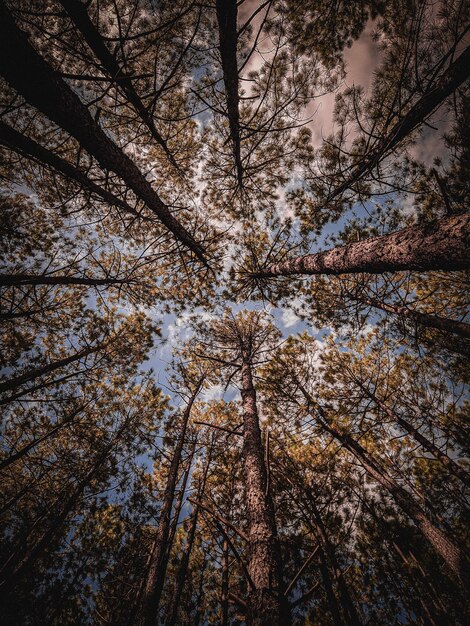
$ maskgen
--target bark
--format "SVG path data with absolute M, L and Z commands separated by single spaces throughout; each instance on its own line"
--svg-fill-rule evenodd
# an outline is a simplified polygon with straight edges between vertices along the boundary
M 201 569 L 199 583 L 199 587 L 196 602 L 196 607 L 194 621 L 194 626 L 199 626 L 201 620 L 202 614 L 202 603 L 204 592 L 204 574 L 208 563 L 208 559 L 205 553 Z
M 125 202 L 90 179 L 87 175 L 64 159 L 60 157 L 31 139 L 23 135 L 0 120 L 0 143 L 20 154 L 58 172 L 66 178 L 78 183 L 83 189 L 101 198 L 110 205 L 120 209 L 125 212 L 137 217 L 141 217 L 138 211 Z
M 265 463 L 258 415 L 255 389 L 253 385 L 250 356 L 244 351 L 241 374 L 242 378 L 242 394 L 244 428 L 242 453 L 244 469 L 245 493 L 248 523 L 248 552 L 248 573 L 255 587 L 249 589 L 247 624 L 251 626 L 287 626 L 290 622 L 289 608 L 283 594 L 282 564 L 280 547 L 277 535 L 274 512 L 274 507 L 270 491 L 267 487 L 267 473 Z
M 155 140 L 163 149 L 170 162 L 177 168 L 177 165 L 167 146 L 166 142 L 157 129 L 153 120 L 147 109 L 135 90 L 130 77 L 126 75 L 113 55 L 107 47 L 99 32 L 90 18 L 85 5 L 79 0 L 59 0 L 74 24 L 82 34 L 86 42 L 101 63 L 103 68 L 109 76 L 113 79 L 126 95 L 129 101 L 137 112 Z
M 470 487 L 470 477 L 466 471 L 457 463 L 453 460 L 437 446 L 420 432 L 417 428 L 390 408 L 373 393 L 368 390 L 364 385 L 356 381 L 360 387 L 387 416 L 390 420 L 394 421 L 398 424 L 420 444 L 423 448 L 441 462 L 446 469 L 453 475 L 459 479 L 468 487 Z
M 416 128 L 424 122 L 429 115 L 441 105 L 470 75 L 470 45 L 448 68 L 434 86 L 424 93 L 421 97 L 400 120 L 396 123 L 388 134 L 379 140 L 374 148 L 355 166 L 347 179 L 329 194 L 327 202 L 331 201 L 360 180 L 365 174 L 369 172 L 405 138 Z
M 450 333 L 456 334 L 463 338 L 470 339 L 470 324 L 447 318 L 436 315 L 426 313 L 411 309 L 406 306 L 400 306 L 388 303 L 371 298 L 366 298 L 351 296 L 357 301 L 367 305 L 395 315 L 399 317 L 409 319 L 423 326 L 440 330 Z
M 101 167 L 117 174 L 160 220 L 176 239 L 189 249 L 204 263 L 206 262 L 202 249 L 193 237 L 173 215 L 132 160 L 112 141 L 90 114 L 87 108 L 69 87 L 31 45 L 25 35 L 16 25 L 9 11 L 2 0 L 0 4 L 0 73 L 26 100 L 76 139 L 84 149 L 96 158 Z
M 217 19 L 219 34 L 219 48 L 221 56 L 228 115 L 230 132 L 238 184 L 241 189 L 243 183 L 243 168 L 241 158 L 240 124 L 239 113 L 238 78 L 237 55 L 237 0 L 216 0 Z
M 9 379 L 5 381 L 0 382 L 0 393 L 13 390 L 20 386 L 37 378 L 44 376 L 49 373 L 66 366 L 99 351 L 108 345 L 109 345 L 109 341 L 96 346 L 85 348 L 69 356 L 52 362 L 43 366 L 31 369 L 22 374 Z
M 337 247 L 327 251 L 297 257 L 269 266 L 265 269 L 248 274 L 253 279 L 259 279 L 295 275 L 314 275 L 319 274 L 336 275 L 365 272 L 372 274 L 401 271 L 428 271 L 437 270 L 456 271 L 470 268 L 470 213 L 443 218 L 424 225 L 415 225 L 390 234 L 371 238 L 344 246 Z
M 193 404 L 201 388 L 204 379 L 200 378 L 183 414 L 180 434 L 173 455 L 166 484 L 160 516 L 155 538 L 152 546 L 150 564 L 143 591 L 142 600 L 137 622 L 141 626 L 156 626 L 158 619 L 158 610 L 165 580 L 169 553 L 169 547 L 168 543 L 170 532 L 171 514 L 177 481 L 178 471 L 188 423 Z
M 81 276 L 67 276 L 51 274 L 51 275 L 12 274 L 11 274 L 0 274 L 0 287 L 28 285 L 74 285 L 97 286 L 106 286 L 118 284 L 121 285 L 130 282 L 128 279 L 107 278 L 100 279 Z

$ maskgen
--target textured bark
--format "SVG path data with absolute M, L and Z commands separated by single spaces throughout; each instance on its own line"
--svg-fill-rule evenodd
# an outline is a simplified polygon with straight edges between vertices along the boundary
M 273 501 L 267 485 L 267 475 L 257 409 L 256 394 L 252 378 L 250 354 L 243 349 L 242 382 L 242 394 L 244 427 L 242 457 L 243 455 L 245 492 L 248 523 L 249 551 L 248 572 L 255 587 L 249 589 L 247 624 L 251 626 L 287 626 L 290 622 L 289 611 L 283 593 L 282 564 L 280 548 L 275 521 Z
M 322 274 L 337 275 L 364 272 L 374 274 L 407 270 L 426 271 L 437 270 L 456 271 L 470 268 L 470 213 L 448 217 L 423 225 L 412 226 L 391 234 L 371 238 L 327 251 L 298 257 L 269 266 L 265 269 L 249 274 L 254 279 L 294 275 L 309 275 Z
M 203 383 L 202 377 L 197 384 L 182 417 L 181 429 L 173 455 L 166 484 L 160 516 L 155 538 L 152 546 L 150 563 L 143 592 L 141 605 L 136 622 L 142 626 L 156 626 L 158 619 L 158 610 L 165 580 L 169 554 L 169 548 L 168 541 L 170 532 L 171 514 L 178 475 L 178 471 L 188 423 L 192 407 Z
M 455 334 L 470 340 L 470 324 L 436 315 L 426 313 L 411 309 L 406 306 L 400 306 L 388 303 L 371 298 L 353 297 L 354 299 L 364 304 L 381 310 L 390 313 L 399 317 L 409 319 L 423 326 L 436 329 Z
M 0 143 L 16 152 L 56 171 L 68 179 L 78 183 L 84 190 L 102 198 L 105 202 L 119 209 L 136 217 L 141 217 L 139 213 L 127 203 L 101 187 L 90 179 L 87 175 L 64 159 L 56 155 L 33 140 L 23 135 L 0 120 Z
M 88 45 L 101 63 L 103 68 L 109 76 L 113 79 L 126 95 L 129 101 L 137 112 L 155 140 L 163 149 L 170 162 L 176 167 L 178 167 L 165 141 L 158 131 L 152 118 L 133 86 L 131 78 L 127 76 L 107 47 L 99 32 L 90 18 L 85 5 L 79 0 L 60 0 L 62 5 L 75 25 L 81 33 Z
M 87 108 L 70 88 L 35 50 L 30 44 L 26 36 L 16 25 L 5 4 L 0 0 L 0 74 L 29 102 L 76 139 L 84 149 L 96 158 L 100 166 L 117 174 L 160 220 L 176 239 L 193 252 L 202 262 L 206 263 L 202 249 L 181 223 L 174 217 L 136 165 L 108 136 L 93 118 Z
M 131 281 L 127 279 L 106 278 L 100 279 L 78 276 L 46 275 L 16 274 L 0 274 L 0 287 L 28 285 L 74 285 L 97 286 L 108 286 L 118 284 L 122 285 Z
M 360 180 L 365 174 L 369 172 L 405 138 L 416 128 L 424 122 L 429 115 L 441 105 L 470 75 L 470 47 L 467 47 L 464 51 L 448 68 L 434 86 L 427 91 L 393 127 L 387 135 L 379 140 L 374 148 L 355 166 L 347 179 L 330 193 L 326 202 L 334 199 Z
M 238 78 L 237 55 L 237 0 L 216 0 L 217 19 L 219 34 L 219 48 L 221 56 L 228 115 L 231 140 L 238 184 L 240 188 L 243 183 L 243 168 L 241 158 L 240 124 L 239 113 Z
M 446 469 L 453 475 L 459 479 L 468 487 L 470 487 L 470 476 L 464 469 L 453 460 L 409 422 L 394 411 L 389 407 L 373 393 L 366 388 L 365 386 L 358 382 L 361 389 L 365 392 L 368 397 L 372 399 L 377 406 L 382 409 L 389 419 L 397 423 L 420 444 L 423 448 L 441 462 Z

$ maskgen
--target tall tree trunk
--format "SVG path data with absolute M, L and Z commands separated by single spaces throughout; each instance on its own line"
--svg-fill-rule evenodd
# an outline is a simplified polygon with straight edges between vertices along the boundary
M 335 626 L 349 626 L 342 620 L 338 606 L 338 601 L 335 595 L 325 552 L 322 546 L 320 544 L 319 549 L 320 563 L 319 565 L 320 573 L 327 600 L 328 606 Z
M 107 286 L 116 284 L 120 285 L 129 283 L 130 279 L 105 278 L 101 279 L 82 276 L 44 275 L 35 275 L 20 273 L 16 274 L 0 274 L 0 287 L 28 285 L 74 285 L 97 286 Z
M 373 274 L 406 270 L 425 271 L 437 270 L 456 271 L 470 268 L 470 213 L 447 217 L 422 225 L 415 225 L 390 234 L 371 238 L 344 246 L 337 247 L 327 251 L 297 257 L 269 266 L 265 269 L 250 273 L 249 277 L 253 279 L 271 278 L 280 276 L 301 275 L 337 275 L 363 272 Z
M 46 365 L 29 370 L 19 375 L 4 381 L 0 382 L 0 393 L 11 391 L 24 384 L 70 364 L 97 352 L 105 347 L 109 345 L 109 341 L 96 346 L 82 349 L 72 355 L 52 362 Z M 4 404 L 3 400 L 0 404 Z
M 273 500 L 267 485 L 267 473 L 265 463 L 258 415 L 255 389 L 253 385 L 250 355 L 244 351 L 241 375 L 244 428 L 242 453 L 244 468 L 245 493 L 248 522 L 249 551 L 248 562 L 248 572 L 254 584 L 254 589 L 249 589 L 247 624 L 251 626 L 287 626 L 290 622 L 289 608 L 283 594 L 283 586 L 281 554 L 275 521 Z
M 366 173 L 370 171 L 406 137 L 416 128 L 425 121 L 427 117 L 443 103 L 447 97 L 453 93 L 470 75 L 470 47 L 467 47 L 462 53 L 447 69 L 436 83 L 427 91 L 421 97 L 410 109 L 393 127 L 390 132 L 380 139 L 372 150 L 362 158 L 360 162 L 354 166 L 352 171 L 346 180 L 337 187 L 328 195 L 327 202 L 331 201 L 358 182 Z
M 122 90 L 149 130 L 152 136 L 155 140 L 163 149 L 170 162 L 176 167 L 178 167 L 165 141 L 157 129 L 153 120 L 147 109 L 135 90 L 130 77 L 126 75 L 106 45 L 99 32 L 90 18 L 85 5 L 79 0 L 59 0 L 74 24 L 82 34 L 85 40 L 100 62 L 102 66 L 111 78 Z
M 195 615 L 194 622 L 194 626 L 199 626 L 201 621 L 202 613 L 202 603 L 204 592 L 204 580 L 205 570 L 207 566 L 208 562 L 207 554 L 204 553 L 203 561 L 200 573 L 198 594 L 197 594 Z
M 128 204 L 90 179 L 87 175 L 64 159 L 60 157 L 31 139 L 23 135 L 0 120 L 0 143 L 20 154 L 40 164 L 56 171 L 68 179 L 77 183 L 86 191 L 100 197 L 110 205 L 120 209 L 125 212 L 137 217 L 141 218 L 140 213 Z
M 390 313 L 399 317 L 409 319 L 423 326 L 440 330 L 450 333 L 456 334 L 463 338 L 470 339 L 470 324 L 447 318 L 436 315 L 426 313 L 411 309 L 406 306 L 400 306 L 388 303 L 372 298 L 359 297 L 353 296 L 353 299 L 364 304 L 381 310 Z
M 237 0 L 216 0 L 216 7 L 219 36 L 219 48 L 221 57 L 230 132 L 238 185 L 241 189 L 243 183 L 243 168 L 241 158 L 240 123 L 239 114 L 238 78 L 237 55 Z
M 388 475 L 383 468 L 378 466 L 376 462 L 364 448 L 350 436 L 342 434 L 324 422 L 321 425 L 350 452 L 358 459 L 363 467 L 371 477 L 390 493 L 396 503 L 415 524 L 436 552 L 444 561 L 452 573 L 465 585 L 468 580 L 468 568 L 461 550 L 446 533 L 437 527 L 428 517 L 425 511 L 415 500 L 412 495 L 392 479 Z
M 70 513 L 75 510 L 83 493 L 107 459 L 112 449 L 128 425 L 128 419 L 126 419 L 110 442 L 98 456 L 90 469 L 72 490 L 70 494 L 65 496 L 64 500 L 58 499 L 58 506 L 49 518 L 49 522 L 39 536 L 30 541 L 26 540 L 6 561 L 0 572 L 0 588 L 2 594 L 7 594 L 11 591 L 23 574 L 43 553 L 53 542 L 62 529 Z
M 1 460 L 0 463 L 0 471 L 5 470 L 8 466 L 24 457 L 29 451 L 33 449 L 41 443 L 51 438 L 60 430 L 64 427 L 73 423 L 74 419 L 83 409 L 86 405 L 83 405 L 68 415 L 48 431 L 47 433 L 25 445 L 16 452 Z
M 192 407 L 203 383 L 204 378 L 200 378 L 183 414 L 180 434 L 173 455 L 166 484 L 160 516 L 155 538 L 152 546 L 150 564 L 143 591 L 142 600 L 137 621 L 142 626 L 155 626 L 158 619 L 158 611 L 166 575 L 169 551 L 168 541 L 170 532 L 171 514 L 177 481 L 178 471 L 189 419 Z
M 175 626 L 177 623 L 178 612 L 188 569 L 195 538 L 200 508 L 197 504 L 192 513 L 190 526 L 187 537 L 185 547 L 183 551 L 177 572 L 176 577 L 174 590 L 172 596 L 172 601 L 166 622 L 166 626 Z M 197 498 L 199 502 L 204 494 L 207 477 L 212 457 L 212 447 L 209 451 L 204 470 L 197 492 Z
M 228 626 L 229 598 L 229 548 L 227 540 L 224 539 L 222 548 L 223 552 L 222 559 L 222 572 L 221 595 L 221 626 Z
M 207 263 L 201 247 L 187 230 L 172 214 L 154 190 L 152 186 L 133 162 L 108 136 L 90 114 L 87 108 L 69 87 L 31 45 L 25 35 L 16 25 L 9 11 L 2 0 L 0 4 L 0 74 L 29 102 L 76 139 L 84 149 L 94 156 L 103 168 L 112 171 L 120 177 L 174 235 L 176 239 L 193 252 L 202 262 Z
M 466 471 L 431 441 L 426 437 L 415 427 L 405 419 L 400 416 L 390 408 L 372 392 L 367 389 L 361 382 L 355 381 L 363 391 L 387 416 L 391 420 L 396 422 L 422 446 L 424 450 L 430 453 L 443 464 L 446 469 L 453 475 L 462 481 L 466 486 L 470 487 L 470 477 Z
M 450 570 L 460 581 L 464 586 L 470 582 L 468 563 L 462 551 L 448 535 L 431 521 L 425 511 L 412 495 L 391 478 L 383 467 L 378 464 L 361 444 L 348 434 L 342 433 L 332 426 L 325 411 L 310 395 L 303 385 L 299 384 L 299 388 L 307 401 L 316 411 L 317 422 L 346 449 L 357 458 L 368 474 L 388 492 L 403 511 L 413 522 L 436 552 L 444 561 Z
M 188 459 L 187 460 L 187 466 L 184 472 L 179 491 L 177 500 L 174 507 L 173 518 L 170 529 L 168 544 L 170 551 L 175 538 L 181 511 L 186 494 L 187 483 L 191 472 L 192 463 L 197 442 L 195 441 Z

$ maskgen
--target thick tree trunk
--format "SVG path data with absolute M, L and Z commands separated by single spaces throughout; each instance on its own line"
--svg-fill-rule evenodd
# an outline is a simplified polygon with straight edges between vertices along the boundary
M 359 386 L 374 403 L 381 409 L 382 409 L 389 419 L 396 422 L 420 444 L 423 448 L 441 462 L 450 473 L 459 479 L 468 487 L 470 487 L 470 477 L 466 471 L 446 454 L 442 450 L 426 437 L 415 427 L 405 419 L 400 416 L 391 409 L 373 393 L 360 383 L 356 381 Z
M 470 269 L 470 212 L 440 219 L 424 225 L 415 225 L 390 234 L 371 238 L 344 246 L 337 247 L 327 251 L 298 257 L 273 265 L 249 275 L 252 279 L 259 279 L 295 275 L 313 275 L 318 274 L 337 275 L 363 272 L 373 274 L 410 270 L 421 271 L 443 270 L 450 271 Z
M 346 180 L 329 194 L 327 202 L 331 201 L 358 182 L 366 173 L 370 171 L 405 138 L 416 128 L 425 121 L 427 117 L 443 103 L 447 97 L 453 93 L 470 75 L 470 47 L 467 47 L 461 55 L 452 63 L 433 87 L 423 94 L 419 100 L 415 103 L 402 119 L 398 121 L 387 135 L 379 140 L 376 146 L 355 166 Z
M 458 335 L 463 338 L 470 339 L 470 324 L 443 317 L 436 315 L 426 313 L 411 309 L 406 306 L 400 306 L 388 303 L 372 298 L 359 297 L 353 296 L 353 299 L 364 304 L 381 310 L 390 313 L 399 317 L 409 319 L 423 326 L 440 330 Z
M 0 74 L 29 102 L 76 139 L 84 149 L 96 158 L 100 166 L 117 174 L 174 235 L 176 239 L 193 252 L 202 262 L 206 263 L 201 247 L 183 225 L 178 222 L 131 159 L 113 142 L 93 118 L 87 108 L 70 88 L 35 50 L 30 44 L 26 36 L 16 25 L 3 0 L 0 0 Z
M 177 168 L 177 165 L 165 141 L 157 129 L 154 122 L 147 109 L 138 95 L 133 86 L 131 78 L 124 73 L 113 55 L 108 49 L 104 41 L 89 16 L 85 5 L 79 0 L 59 0 L 74 24 L 79 30 L 87 43 L 98 59 L 101 63 L 103 68 L 122 90 L 149 130 L 152 136 L 155 140 L 163 149 L 170 162 Z
M 251 626 L 287 626 L 290 622 L 289 611 L 283 593 L 282 567 L 280 547 L 277 535 L 272 497 L 267 486 L 267 473 L 264 461 L 263 447 L 256 402 L 256 392 L 253 385 L 250 356 L 245 353 L 243 357 L 242 372 L 242 394 L 244 427 L 243 438 L 243 456 L 245 491 L 248 525 L 249 549 L 248 572 L 254 584 L 254 589 L 249 589 L 247 624 Z
M 155 538 L 152 547 L 150 565 L 146 578 L 137 623 L 143 626 L 153 626 L 157 623 L 160 600 L 165 580 L 169 553 L 168 541 L 170 532 L 171 514 L 177 481 L 179 464 L 186 434 L 187 427 L 192 407 L 203 383 L 202 377 L 197 384 L 193 393 L 183 414 L 181 429 L 173 455 L 166 484 L 160 516 Z
M 109 204 L 135 217 L 141 217 L 138 211 L 125 202 L 90 179 L 87 175 L 64 159 L 56 155 L 33 140 L 23 135 L 0 120 L 0 143 L 12 150 L 42 165 L 52 169 L 58 172 L 66 178 L 77 183 L 86 191 L 100 197 Z
M 238 76 L 237 57 L 237 0 L 216 0 L 216 5 L 219 36 L 219 48 L 221 56 L 230 132 L 238 184 L 241 189 L 243 183 L 243 168 L 241 158 L 240 123 L 239 116 Z

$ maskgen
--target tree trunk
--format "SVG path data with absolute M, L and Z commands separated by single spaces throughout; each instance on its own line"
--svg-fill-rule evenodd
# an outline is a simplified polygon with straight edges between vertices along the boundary
M 243 183 L 243 168 L 241 158 L 240 123 L 239 118 L 238 74 L 237 61 L 237 0 L 216 0 L 216 5 L 219 36 L 219 48 L 221 57 L 229 124 L 238 185 L 241 189 Z
M 439 316 L 422 312 L 416 310 L 410 309 L 406 306 L 400 306 L 388 303 L 371 298 L 365 298 L 352 296 L 354 300 L 400 317 L 409 319 L 423 326 L 440 330 L 458 335 L 463 338 L 470 339 L 470 324 Z
M 228 544 L 225 538 L 223 543 L 222 572 L 221 597 L 221 626 L 228 626 L 229 594 L 229 549 Z
M 155 140 L 163 149 L 170 162 L 177 168 L 177 165 L 165 141 L 158 131 L 150 114 L 135 90 L 133 86 L 131 78 L 124 73 L 113 55 L 108 49 L 100 34 L 90 18 L 85 5 L 79 0 L 59 0 L 74 24 L 82 34 L 85 40 L 100 62 L 102 66 L 111 78 L 123 91 L 149 130 L 152 136 Z
M 370 476 L 380 484 L 392 496 L 396 503 L 415 524 L 436 552 L 444 561 L 452 573 L 465 585 L 468 581 L 468 567 L 461 550 L 446 533 L 437 527 L 428 517 L 425 511 L 415 500 L 412 495 L 392 479 L 388 475 L 383 468 L 378 466 L 376 462 L 358 442 L 348 435 L 342 434 L 322 421 L 322 426 L 359 460 L 361 464 Z
M 391 409 L 373 393 L 368 390 L 364 385 L 356 381 L 359 386 L 376 405 L 384 411 L 388 418 L 396 422 L 420 444 L 426 451 L 430 453 L 443 464 L 446 469 L 453 475 L 459 479 L 468 487 L 470 487 L 470 478 L 467 472 L 446 454 L 442 450 L 426 437 L 415 427 L 405 419 L 401 417 Z
M 192 236 L 172 214 L 134 163 L 108 136 L 93 118 L 87 108 L 68 86 L 30 44 L 26 36 L 16 25 L 9 11 L 2 0 L 0 4 L 0 72 L 10 84 L 14 88 L 29 102 L 76 139 L 84 149 L 96 158 L 101 167 L 118 175 L 174 235 L 176 239 L 189 249 L 204 263 L 206 262 L 202 249 Z
M 163 498 L 163 504 L 160 512 L 160 516 L 155 539 L 152 547 L 150 565 L 146 578 L 146 582 L 143 591 L 142 601 L 137 621 L 142 626 L 155 626 L 158 620 L 158 610 L 165 580 L 168 561 L 169 549 L 168 541 L 170 532 L 171 514 L 177 481 L 178 471 L 181 456 L 192 406 L 202 386 L 204 378 L 201 378 L 198 382 L 185 410 L 183 415 L 180 433 L 170 466 L 169 473 Z
M 12 150 L 62 174 L 64 177 L 77 183 L 86 191 L 100 197 L 109 204 L 135 217 L 141 218 L 140 213 L 134 208 L 124 201 L 91 180 L 87 175 L 64 159 L 56 155 L 33 140 L 23 135 L 0 120 L 0 143 Z
M 28 285 L 79 285 L 94 286 L 121 285 L 131 282 L 128 279 L 106 278 L 101 279 L 77 276 L 49 275 L 13 274 L 0 274 L 0 287 Z
M 464 51 L 448 68 L 434 86 L 426 92 L 394 126 L 388 134 L 380 139 L 375 147 L 367 154 L 362 159 L 353 169 L 349 177 L 328 195 L 327 202 L 334 199 L 360 180 L 364 174 L 370 171 L 406 137 L 417 127 L 455 91 L 470 75 L 470 47 L 467 47 Z
M 29 370 L 22 374 L 9 379 L 5 381 L 0 382 L 0 393 L 13 390 L 22 385 L 45 375 L 95 353 L 109 345 L 109 341 L 96 346 L 83 349 L 68 357 L 62 358 L 45 365 Z
M 92 467 L 64 500 L 59 499 L 56 511 L 50 516 L 49 523 L 33 543 L 29 541 L 24 541 L 17 551 L 9 557 L 1 570 L 1 577 L 0 588 L 2 594 L 7 594 L 11 591 L 23 574 L 43 553 L 51 544 L 63 527 L 69 514 L 74 510 L 83 493 L 98 471 L 105 463 L 114 445 L 128 425 L 127 418 L 105 449 L 99 454 Z
M 248 525 L 249 548 L 248 565 L 248 572 L 254 584 L 254 589 L 249 589 L 247 624 L 251 626 L 286 626 L 291 622 L 286 600 L 283 595 L 282 565 L 280 547 L 277 535 L 272 497 L 267 487 L 267 475 L 257 409 L 256 394 L 252 379 L 250 356 L 244 353 L 241 373 L 244 428 L 242 457 L 243 455 L 245 491 Z
M 177 623 L 178 612 L 189 565 L 191 555 L 196 533 L 200 507 L 196 505 L 192 513 L 190 526 L 187 537 L 186 542 L 176 575 L 175 586 L 172 596 L 172 602 L 166 622 L 166 626 L 175 626 Z M 204 470 L 203 476 L 199 485 L 197 494 L 198 502 L 203 496 L 212 456 L 212 449 L 210 449 Z
M 269 266 L 265 269 L 248 274 L 253 279 L 259 279 L 295 275 L 316 275 L 320 274 L 337 275 L 363 272 L 373 274 L 406 270 L 425 271 L 439 270 L 456 271 L 470 268 L 470 213 L 443 218 L 424 225 L 415 225 L 390 234 L 371 238 L 344 246 L 337 247 L 327 251 L 298 257 Z
M 79 409 L 75 410 L 60 422 L 53 427 L 46 433 L 42 436 L 34 440 L 21 448 L 16 453 L 10 454 L 7 458 L 0 460 L 0 471 L 4 471 L 8 466 L 22 458 L 31 450 L 44 441 L 50 438 L 64 427 L 72 423 L 75 417 L 81 412 L 85 405 L 82 405 Z

